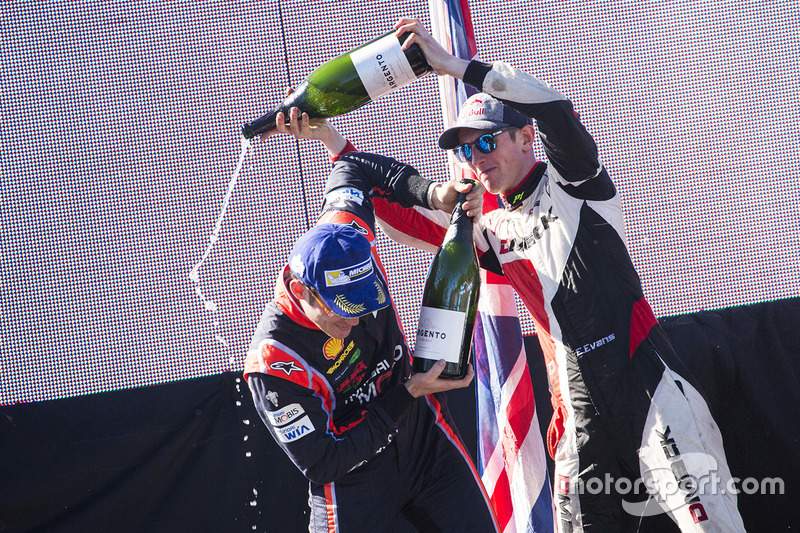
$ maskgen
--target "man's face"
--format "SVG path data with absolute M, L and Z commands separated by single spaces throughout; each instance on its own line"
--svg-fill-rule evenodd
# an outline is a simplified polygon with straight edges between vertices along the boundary
M 472 145 L 472 160 L 465 163 L 476 175 L 489 193 L 496 194 L 503 194 L 512 190 L 523 180 L 530 168 L 522 140 L 521 131 L 517 131 L 514 140 L 507 130 L 493 137 L 497 146 L 492 152 L 485 154 Z M 459 143 L 474 143 L 479 136 L 492 132 L 488 131 L 466 128 L 459 130 Z
M 339 316 L 334 313 L 310 290 L 301 283 L 296 281 L 302 289 L 298 288 L 301 293 L 294 293 L 298 296 L 298 300 L 306 315 L 317 327 L 332 338 L 343 339 L 347 337 L 350 333 L 352 328 L 358 324 L 359 318 L 347 318 Z

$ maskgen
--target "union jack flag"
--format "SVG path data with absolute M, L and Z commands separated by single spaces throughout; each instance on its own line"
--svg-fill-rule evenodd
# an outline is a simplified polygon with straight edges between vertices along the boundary
M 503 533 L 554 532 L 554 519 L 551 489 L 545 456 L 545 449 L 539 428 L 529 370 L 513 290 L 502 277 L 482 270 L 482 285 L 474 341 L 474 363 L 476 375 L 478 435 L 478 465 L 483 483 L 492 502 Z M 442 46 L 458 57 L 470 59 L 477 57 L 477 47 L 467 0 L 429 0 L 432 33 Z M 445 128 L 454 123 L 461 106 L 475 90 L 450 76 L 439 76 L 439 82 Z M 497 198 L 487 193 L 483 211 L 497 209 Z M 450 157 L 451 175 L 463 178 L 465 171 Z

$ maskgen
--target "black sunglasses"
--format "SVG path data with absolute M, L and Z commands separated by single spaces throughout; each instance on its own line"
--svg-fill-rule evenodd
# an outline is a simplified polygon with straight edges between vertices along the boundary
M 503 129 L 490 133 L 483 134 L 471 143 L 464 143 L 454 148 L 453 151 L 457 159 L 462 162 L 467 163 L 471 162 L 473 156 L 472 145 L 473 145 L 482 153 L 486 154 L 490 153 L 496 149 L 497 145 L 495 137 L 508 129 L 503 127 Z

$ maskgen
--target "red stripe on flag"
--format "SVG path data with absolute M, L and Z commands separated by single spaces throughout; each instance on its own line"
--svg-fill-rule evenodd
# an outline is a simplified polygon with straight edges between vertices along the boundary
M 485 272 L 486 276 L 485 280 L 487 284 L 494 285 L 508 285 L 508 282 L 503 275 L 496 274 L 487 270 Z
M 466 39 L 469 47 L 470 58 L 464 58 L 467 59 L 471 59 L 477 55 L 477 48 L 474 30 L 471 17 L 468 0 L 460 0 L 459 4 L 461 8 L 463 20 Z
M 506 464 L 512 464 L 516 461 L 516 456 L 531 427 L 531 421 L 534 415 L 535 409 L 535 401 L 532 392 L 532 385 L 530 379 L 527 363 L 520 380 L 512 394 L 511 399 L 507 406 L 506 411 L 508 422 L 507 431 L 504 431 L 505 436 L 513 442 L 513 457 L 507 455 L 511 450 L 505 451 L 506 459 Z
M 485 192 L 483 197 L 484 201 L 482 212 L 487 213 L 495 210 L 500 207 L 499 201 L 497 195 Z
M 507 476 L 507 472 L 504 468 L 500 474 L 495 485 L 491 500 L 500 526 L 500 531 L 504 530 L 506 526 L 513 516 L 513 502 L 511 498 L 511 491 L 509 481 Z

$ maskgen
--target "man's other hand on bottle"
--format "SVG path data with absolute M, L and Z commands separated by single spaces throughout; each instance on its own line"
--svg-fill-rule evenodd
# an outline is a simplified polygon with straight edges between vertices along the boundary
M 415 398 L 429 394 L 467 387 L 474 377 L 474 370 L 472 364 L 468 364 L 466 377 L 459 379 L 443 379 L 439 377 L 446 365 L 445 360 L 439 360 L 427 372 L 421 373 L 415 373 L 404 383 L 408 391 Z

